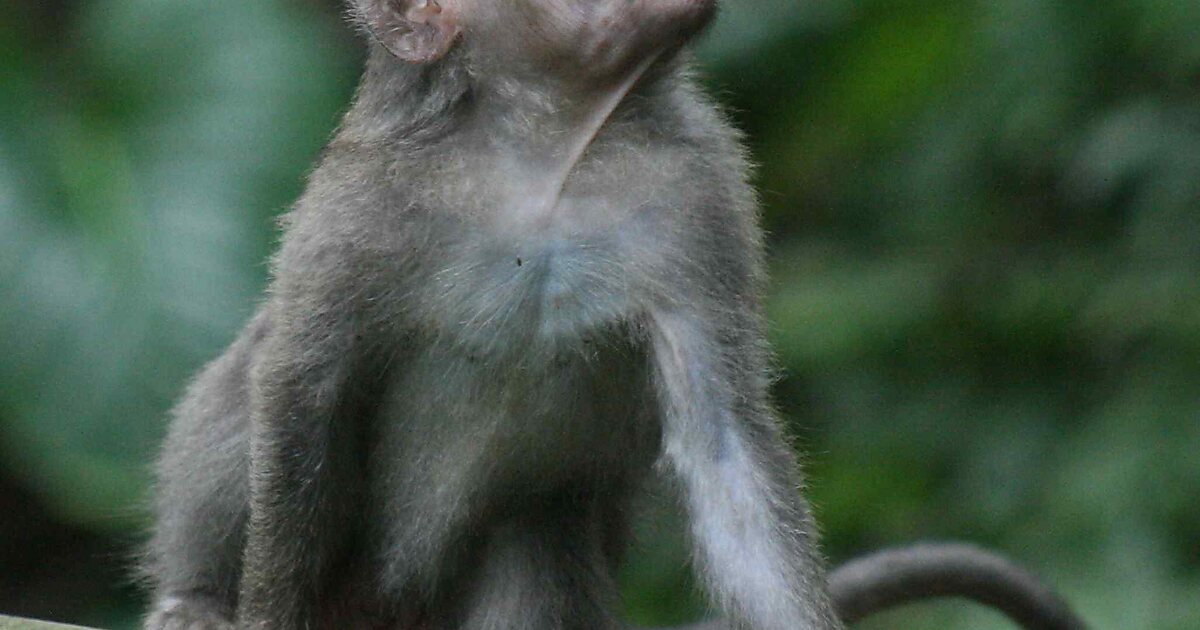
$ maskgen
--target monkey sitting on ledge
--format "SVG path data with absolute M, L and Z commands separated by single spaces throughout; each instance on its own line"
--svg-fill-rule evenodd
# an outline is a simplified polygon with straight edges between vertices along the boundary
M 351 15 L 371 41 L 367 67 L 353 104 L 285 223 L 267 298 L 236 342 L 196 378 L 177 408 L 157 471 L 156 525 L 143 567 L 154 592 L 148 630 L 299 630 L 320 629 L 602 630 L 621 628 L 614 575 L 625 544 L 630 502 L 655 471 L 672 482 L 686 511 L 700 580 L 729 627 L 750 630 L 831 630 L 843 627 L 830 602 L 814 524 L 801 494 L 798 468 L 767 396 L 772 372 L 761 317 L 762 248 L 755 201 L 739 136 L 697 87 L 681 49 L 713 19 L 717 0 L 351 0 Z

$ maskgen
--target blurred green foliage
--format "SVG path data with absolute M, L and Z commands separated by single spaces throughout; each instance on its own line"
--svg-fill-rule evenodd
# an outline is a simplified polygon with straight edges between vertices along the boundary
M 833 558 L 909 540 L 954 537 L 997 546 L 1052 577 L 1097 628 L 1191 630 L 1200 627 L 1200 190 L 1200 4 L 1192 0 L 821 0 L 731 0 L 701 53 L 713 86 L 753 144 L 775 265 L 770 313 L 784 377 L 777 395 L 807 456 L 811 486 Z M 255 305 L 274 234 L 272 219 L 288 205 L 352 91 L 361 54 L 332 0 L 8 0 L 0 11 L 0 476 L 58 524 L 99 540 L 128 541 L 142 524 L 148 465 L 167 410 L 189 375 L 221 350 Z M 696 614 L 678 537 L 655 530 L 627 575 L 629 606 L 638 620 L 666 622 Z M 869 628 L 1006 628 L 998 617 L 960 605 L 933 605 L 899 612 L 865 625 Z M 73 602 L 63 620 L 132 628 L 139 604 L 124 590 L 112 601 L 90 601 L 65 585 L 60 596 Z M 18 586 L 0 590 L 0 606 L 51 618 L 61 609 L 50 599 L 31 604 Z M 81 572 L 123 560 L 77 554 Z M 0 560 L 21 551 L 0 540 Z

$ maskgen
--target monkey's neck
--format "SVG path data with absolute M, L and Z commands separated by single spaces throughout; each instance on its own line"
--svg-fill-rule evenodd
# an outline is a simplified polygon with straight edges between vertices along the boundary
M 601 97 L 583 118 L 572 134 L 567 136 L 564 158 L 552 175 L 544 192 L 545 198 L 537 201 L 541 207 L 552 214 L 558 209 L 568 180 L 578 166 L 589 147 L 616 110 L 660 56 L 656 54 L 645 59 L 611 89 L 602 93 Z
M 477 125 L 477 133 L 489 137 L 491 148 L 503 158 L 517 158 L 523 166 L 521 180 L 517 183 L 522 189 L 522 203 L 529 205 L 529 210 L 550 217 L 557 211 L 570 178 L 575 173 L 590 147 L 621 105 L 660 58 L 655 54 L 646 58 L 623 75 L 599 87 L 564 86 L 551 82 L 540 85 L 513 82 L 486 84 L 471 125 Z
M 531 211 L 551 218 L 558 209 L 568 182 L 605 126 L 647 74 L 670 74 L 676 66 L 662 52 L 649 56 L 623 75 L 598 86 L 586 86 L 579 82 L 558 82 L 550 79 L 532 80 L 528 77 L 484 78 L 474 76 L 465 60 L 451 56 L 438 66 L 428 67 L 399 63 L 384 51 L 372 50 L 360 90 L 338 136 L 344 139 L 369 143 L 402 141 L 404 146 L 432 146 L 443 142 L 493 155 L 514 177 L 514 199 Z

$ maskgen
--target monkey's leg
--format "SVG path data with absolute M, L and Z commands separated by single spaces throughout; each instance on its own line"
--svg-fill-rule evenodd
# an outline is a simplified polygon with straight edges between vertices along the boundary
M 659 396 L 663 409 L 663 462 L 681 487 L 690 522 L 695 559 L 710 595 L 738 626 L 762 630 L 828 630 L 842 627 L 825 592 L 822 560 L 816 547 L 816 528 L 798 491 L 800 471 L 767 400 L 768 370 L 753 315 L 725 308 L 702 312 L 657 312 L 651 318 L 651 333 Z M 698 299 L 689 308 L 703 310 L 703 299 Z
M 264 318 L 253 320 L 223 356 L 210 364 L 194 381 L 180 404 L 174 410 L 170 430 L 157 466 L 155 534 L 144 552 L 142 571 L 152 588 L 153 606 L 145 624 L 148 630 L 213 630 L 229 628 L 235 608 L 248 511 L 248 367 L 264 328 Z
M 593 509 L 555 505 L 546 510 L 539 509 L 496 526 L 484 547 L 482 565 L 469 580 L 471 587 L 462 630 L 615 630 L 621 627 L 614 613 L 619 607 L 619 594 L 604 553 L 605 530 Z

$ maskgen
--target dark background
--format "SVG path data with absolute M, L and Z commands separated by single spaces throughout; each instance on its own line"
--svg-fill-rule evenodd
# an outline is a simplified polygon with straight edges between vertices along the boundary
M 776 392 L 801 446 L 832 559 L 914 539 L 964 538 L 1000 548 L 1053 579 L 1099 630 L 1200 629 L 1200 4 L 1194 0 L 732 0 L 701 53 L 712 87 L 750 137 L 771 240 L 773 338 L 786 374 Z M 126 559 L 145 522 L 146 473 L 169 406 L 190 374 L 225 346 L 255 305 L 275 233 L 271 220 L 288 206 L 351 93 L 362 53 L 331 0 L 5 0 L 0 5 L 0 612 L 131 629 L 142 604 L 127 578 Z M 641 621 L 675 621 L 697 613 L 676 537 L 652 537 L 627 574 L 630 612 Z M 1005 628 L 999 617 L 959 603 L 912 608 L 876 621 L 870 628 Z

